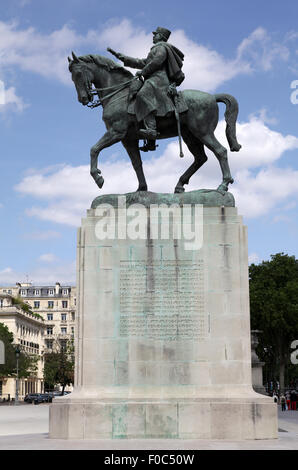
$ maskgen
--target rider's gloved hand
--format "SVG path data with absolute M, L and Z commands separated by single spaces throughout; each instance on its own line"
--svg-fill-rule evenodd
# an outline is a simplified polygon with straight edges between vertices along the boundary
M 175 83 L 171 83 L 168 88 L 168 92 L 167 90 L 168 95 L 173 97 L 177 95 L 178 94 Z
M 117 58 L 122 61 L 123 61 L 124 57 L 124 55 L 120 53 L 115 51 L 112 49 L 108 47 L 107 50 L 109 52 L 115 56 Z

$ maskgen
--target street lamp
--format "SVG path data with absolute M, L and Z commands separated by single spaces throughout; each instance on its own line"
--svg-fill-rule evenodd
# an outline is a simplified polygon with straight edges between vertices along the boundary
M 15 405 L 19 405 L 19 362 L 20 352 L 21 352 L 19 347 L 18 344 L 15 350 L 16 360 L 16 369 L 17 373 L 16 380 L 16 388 L 15 401 Z

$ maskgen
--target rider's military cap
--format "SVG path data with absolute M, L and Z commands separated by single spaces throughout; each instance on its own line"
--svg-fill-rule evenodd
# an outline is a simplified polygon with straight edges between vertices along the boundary
M 165 28 L 161 27 L 157 27 L 155 31 L 153 31 L 153 34 L 157 34 L 158 33 L 162 35 L 167 41 L 171 33 L 171 31 Z

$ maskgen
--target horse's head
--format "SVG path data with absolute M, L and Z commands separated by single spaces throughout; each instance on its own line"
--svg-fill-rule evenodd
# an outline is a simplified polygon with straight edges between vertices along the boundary
M 88 63 L 87 63 L 79 58 L 73 53 L 72 54 L 73 60 L 68 56 L 69 66 L 69 71 L 71 72 L 73 81 L 77 90 L 78 100 L 81 104 L 86 105 L 93 100 L 93 94 L 91 93 L 92 83 L 93 76 L 91 71 L 88 67 Z

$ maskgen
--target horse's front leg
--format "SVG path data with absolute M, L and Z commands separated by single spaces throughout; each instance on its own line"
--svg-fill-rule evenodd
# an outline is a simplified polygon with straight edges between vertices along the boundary
M 122 141 L 122 143 L 126 150 L 131 160 L 132 164 L 137 176 L 139 185 L 137 191 L 147 191 L 147 185 L 143 170 L 141 157 L 139 151 L 138 142 L 139 141 L 134 138 L 130 138 L 126 137 Z
M 98 158 L 99 154 L 103 149 L 108 147 L 120 141 L 124 136 L 126 132 L 119 132 L 112 130 L 108 130 L 104 135 L 95 145 L 93 145 L 90 151 L 91 162 L 90 163 L 90 173 L 98 187 L 101 189 L 104 183 L 104 179 L 101 175 L 101 171 L 98 168 Z

